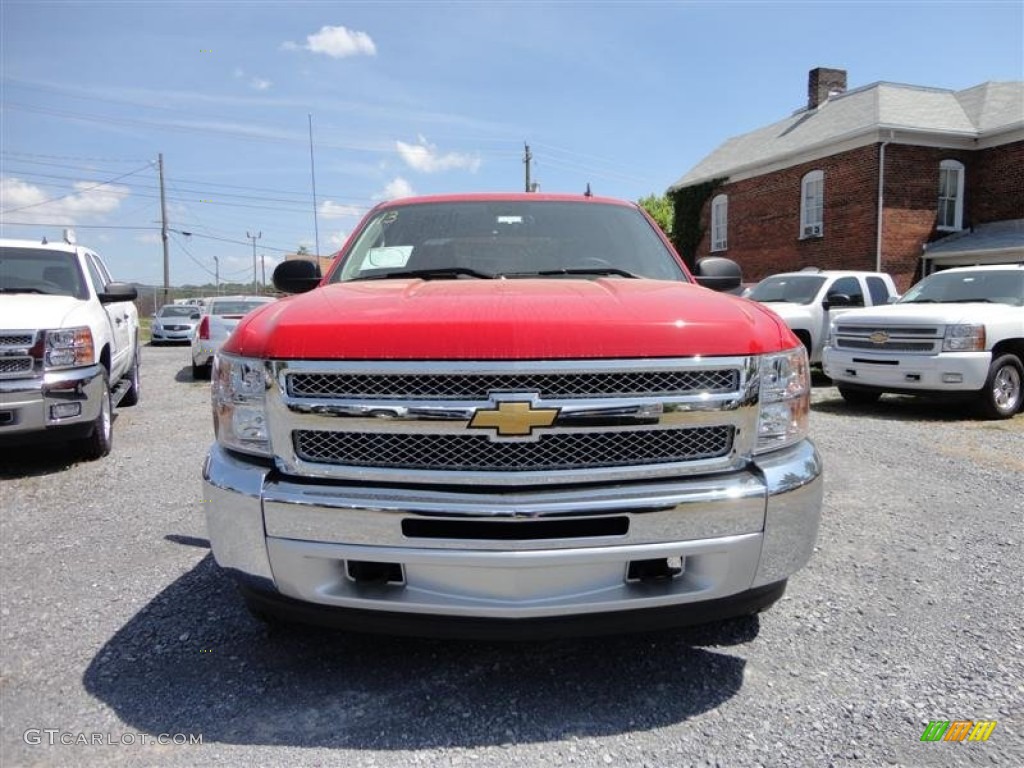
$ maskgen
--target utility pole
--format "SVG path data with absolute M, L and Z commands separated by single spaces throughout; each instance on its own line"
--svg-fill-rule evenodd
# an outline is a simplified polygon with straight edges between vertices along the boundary
M 214 254 L 213 258 L 215 262 L 215 295 L 220 295 L 219 270 L 219 257 Z
M 256 245 L 256 240 L 262 238 L 262 232 L 260 231 L 255 235 L 250 234 L 247 230 L 247 238 L 252 240 L 253 252 L 253 289 L 254 295 L 259 295 L 258 284 L 257 262 Z
M 264 291 L 266 288 L 265 261 L 265 253 L 260 255 L 261 267 L 261 282 Z
M 158 155 L 158 164 L 160 188 L 161 218 L 161 233 L 163 253 L 163 304 L 168 303 L 169 289 L 169 269 L 168 226 L 165 194 L 164 175 L 163 156 L 161 152 Z
M 531 167 L 532 155 L 528 144 L 524 144 L 524 160 L 523 160 L 525 167 L 525 190 L 527 193 L 531 192 Z

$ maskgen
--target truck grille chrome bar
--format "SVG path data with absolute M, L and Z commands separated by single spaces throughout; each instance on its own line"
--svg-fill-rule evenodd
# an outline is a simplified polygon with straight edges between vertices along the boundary
M 268 364 L 267 420 L 277 468 L 287 476 L 366 482 L 536 487 L 572 483 L 602 483 L 674 477 L 740 469 L 751 459 L 756 439 L 759 379 L 756 355 L 714 358 L 521 361 L 277 361 Z
M 295 373 L 287 376 L 287 391 L 290 396 L 301 397 L 352 399 L 486 399 L 490 393 L 499 391 L 538 392 L 542 397 L 575 398 L 658 396 L 704 393 L 722 393 L 735 391 L 738 383 L 738 371 L 720 370 L 593 373 L 434 374 L 400 375 Z
M 731 451 L 734 429 L 728 426 L 690 428 L 549 434 L 530 442 L 494 442 L 481 434 L 450 435 L 374 433 L 299 430 L 294 433 L 296 453 L 301 459 L 312 462 L 401 469 L 429 469 L 437 471 L 556 471 L 597 467 L 632 466 L 717 458 Z

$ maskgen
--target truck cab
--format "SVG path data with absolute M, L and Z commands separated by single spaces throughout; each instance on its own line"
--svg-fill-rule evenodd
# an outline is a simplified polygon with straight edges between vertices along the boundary
M 97 252 L 76 244 L 72 234 L 66 230 L 64 242 L 0 239 L 0 444 L 56 439 L 72 442 L 85 458 L 96 459 L 110 452 L 114 407 L 134 405 L 139 397 L 139 326 L 135 287 L 114 281 Z
M 805 346 L 812 364 L 819 364 L 831 322 L 836 317 L 853 308 L 883 305 L 895 300 L 898 296 L 893 280 L 888 273 L 809 268 L 796 272 L 782 273 L 764 278 L 747 294 L 747 298 L 764 303 L 781 316 Z

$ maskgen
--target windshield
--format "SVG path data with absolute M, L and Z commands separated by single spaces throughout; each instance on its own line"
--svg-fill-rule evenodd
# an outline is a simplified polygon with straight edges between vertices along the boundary
M 169 305 L 161 308 L 158 314 L 161 317 L 189 317 L 199 311 L 198 307 L 182 305 Z
M 88 290 L 76 257 L 73 253 L 37 248 L 2 247 L 0 251 L 0 294 L 27 293 L 70 296 L 80 299 L 88 299 Z
M 683 269 L 639 209 L 606 203 L 539 200 L 507 201 L 460 201 L 400 205 L 379 211 L 366 221 L 346 254 L 342 267 L 331 274 L 330 282 L 398 277 L 489 278 L 619 276 L 679 281 L 686 280 Z
M 249 300 L 232 300 L 216 301 L 212 302 L 208 314 L 221 316 L 230 315 L 244 315 L 262 305 L 270 302 L 270 299 L 263 300 L 255 299 Z
M 1024 306 L 1024 269 L 1007 269 L 1005 270 L 985 270 L 954 272 L 939 272 L 924 278 L 911 288 L 898 302 L 903 304 L 912 303 L 969 303 L 974 302 L 1006 304 L 1012 306 Z
M 825 281 L 826 277 L 815 275 L 785 275 L 766 278 L 757 284 L 746 297 L 760 302 L 783 302 L 801 304 L 808 304 L 812 302 Z

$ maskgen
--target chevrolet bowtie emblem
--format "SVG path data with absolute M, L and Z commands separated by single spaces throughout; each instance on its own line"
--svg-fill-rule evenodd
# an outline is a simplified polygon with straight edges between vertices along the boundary
M 889 337 L 888 333 L 884 331 L 879 330 L 872 333 L 868 338 L 872 343 L 877 344 L 883 344 L 888 341 Z
M 491 428 L 497 430 L 497 435 L 507 437 L 532 435 L 534 428 L 552 426 L 560 410 L 556 408 L 534 408 L 530 402 L 522 401 L 504 401 L 499 403 L 496 408 L 478 409 L 469 424 L 469 428 L 482 429 Z

